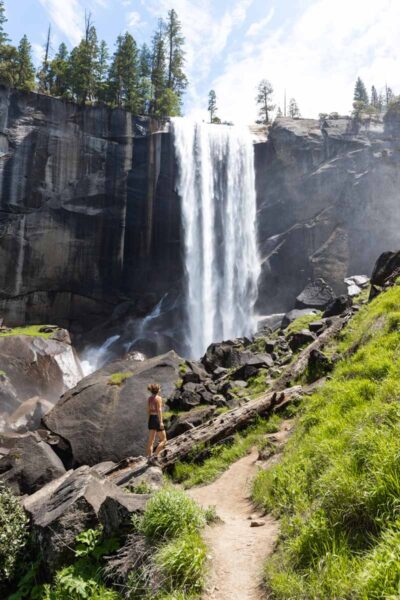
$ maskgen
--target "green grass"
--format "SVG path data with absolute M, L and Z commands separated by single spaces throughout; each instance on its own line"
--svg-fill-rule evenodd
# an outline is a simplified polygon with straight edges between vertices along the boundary
M 0 369 L 0 377 L 6 377 L 6 373 L 5 371 Z
M 291 334 L 300 333 L 304 329 L 308 329 L 309 324 L 319 320 L 322 316 L 322 312 L 318 310 L 317 314 L 304 315 L 296 319 L 286 328 L 285 332 L 286 336 L 293 335 Z
M 182 483 L 185 489 L 198 485 L 204 484 L 213 481 L 233 463 L 244 456 L 255 446 L 261 449 L 269 444 L 266 434 L 275 432 L 279 429 L 280 419 L 278 416 L 274 415 L 267 420 L 259 418 L 256 423 L 249 427 L 243 432 L 235 434 L 233 443 L 229 446 L 215 446 L 210 449 L 211 457 L 205 460 L 202 464 L 198 464 L 191 462 L 180 462 L 176 464 L 172 473 L 172 479 L 177 482 Z
M 128 379 L 133 376 L 133 373 L 129 371 L 121 373 L 115 373 L 110 376 L 108 380 L 108 385 L 113 385 L 120 386 Z
M 40 329 L 47 327 L 46 325 L 31 325 L 29 326 L 12 328 L 10 331 L 0 332 L 0 337 L 5 337 L 21 335 L 37 337 L 41 337 L 47 339 L 53 335 L 54 331 L 48 333 L 40 332 Z
M 282 463 L 269 471 L 260 472 L 253 483 L 253 498 L 259 506 L 281 518 L 282 526 L 279 547 L 273 559 L 267 562 L 265 576 L 270 598 L 276 600 L 325 599 L 371 600 L 399 598 L 400 582 L 400 317 L 400 287 L 396 286 L 378 297 L 369 305 L 364 306 L 342 333 L 335 350 L 346 357 L 336 367 L 330 380 L 308 400 L 294 436 L 289 440 Z

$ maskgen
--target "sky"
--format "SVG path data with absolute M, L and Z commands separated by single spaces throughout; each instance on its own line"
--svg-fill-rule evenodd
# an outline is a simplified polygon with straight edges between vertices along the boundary
M 39 60 L 49 22 L 53 31 L 52 45 L 55 50 L 62 40 L 70 47 L 78 43 L 83 30 L 85 10 L 91 11 L 100 37 L 106 40 L 112 51 L 118 34 L 129 31 L 139 43 L 149 42 L 159 17 L 165 16 L 170 8 L 175 8 L 183 25 L 183 32 L 186 38 L 186 68 L 191 83 L 185 99 L 184 114 L 206 118 L 208 90 L 215 89 L 217 95 L 218 115 L 224 120 L 249 123 L 258 117 L 255 101 L 257 83 L 265 78 L 271 81 L 274 89 L 273 101 L 283 109 L 284 95 L 296 98 L 302 117 L 316 118 L 320 112 L 350 114 L 354 84 L 357 76 L 361 76 L 369 90 L 373 83 L 379 90 L 387 84 L 400 94 L 400 0 L 268 0 L 5 0 L 8 22 L 5 27 L 15 44 L 25 32 L 33 45 L 35 60 Z

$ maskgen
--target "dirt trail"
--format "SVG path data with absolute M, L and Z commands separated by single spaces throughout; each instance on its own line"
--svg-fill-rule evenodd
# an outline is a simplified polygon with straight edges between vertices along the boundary
M 214 505 L 221 522 L 207 528 L 204 536 L 210 552 L 210 572 L 206 590 L 202 598 L 209 600 L 260 600 L 264 597 L 261 586 L 263 565 L 267 556 L 273 552 L 279 529 L 278 522 L 269 516 L 263 516 L 255 510 L 250 498 L 250 485 L 261 463 L 257 462 L 258 452 L 255 448 L 250 454 L 236 462 L 216 481 L 208 485 L 189 490 L 189 495 L 204 507 Z M 286 421 L 279 432 L 273 435 L 278 446 L 283 446 L 290 434 L 291 425 Z M 277 461 L 276 454 L 262 465 L 266 469 Z M 264 521 L 264 525 L 257 527 L 251 527 L 251 521 Z

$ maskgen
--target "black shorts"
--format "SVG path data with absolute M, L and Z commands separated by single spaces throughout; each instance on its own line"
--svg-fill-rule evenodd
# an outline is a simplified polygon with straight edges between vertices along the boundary
M 158 431 L 156 432 L 164 431 L 164 426 L 160 426 L 160 420 L 158 415 L 150 415 L 149 418 L 148 425 L 148 429 Z

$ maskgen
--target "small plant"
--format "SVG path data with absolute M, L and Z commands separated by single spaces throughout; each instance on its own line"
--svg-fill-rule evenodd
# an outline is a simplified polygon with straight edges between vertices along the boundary
M 115 373 L 110 376 L 108 380 L 108 385 L 111 385 L 120 386 L 128 379 L 133 376 L 133 373 L 129 371 L 122 373 Z
M 127 488 L 127 491 L 134 494 L 151 494 L 153 491 L 152 487 L 147 483 L 147 482 L 143 481 L 135 485 L 132 485 Z
M 28 539 L 28 521 L 23 509 L 17 497 L 5 486 L 0 481 L 0 583 L 9 581 L 14 575 L 17 563 L 26 544 Z
M 148 539 L 152 539 L 173 538 L 186 532 L 192 532 L 197 531 L 205 526 L 206 522 L 204 513 L 197 503 L 180 490 L 170 487 L 166 487 L 154 495 L 149 501 L 146 506 L 141 525 L 141 529 Z
M 185 375 L 187 373 L 188 369 L 186 363 L 181 363 L 179 367 L 179 372 L 181 376 Z
M 204 583 L 204 571 L 206 559 L 206 547 L 198 532 L 191 531 L 186 533 L 162 546 L 155 555 L 155 562 L 160 570 L 164 580 L 163 587 L 168 591 L 180 590 L 191 593 L 196 592 L 200 592 Z

